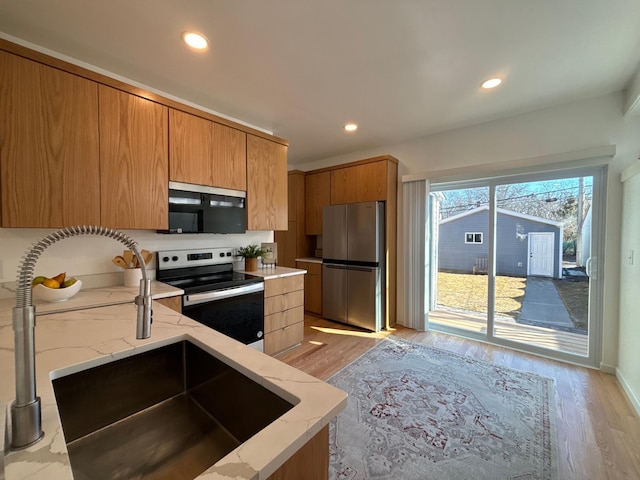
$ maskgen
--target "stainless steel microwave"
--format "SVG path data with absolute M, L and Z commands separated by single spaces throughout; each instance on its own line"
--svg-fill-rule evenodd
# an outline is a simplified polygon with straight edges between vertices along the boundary
M 234 190 L 177 182 L 169 182 L 169 229 L 160 232 L 165 233 L 246 233 L 246 192 Z

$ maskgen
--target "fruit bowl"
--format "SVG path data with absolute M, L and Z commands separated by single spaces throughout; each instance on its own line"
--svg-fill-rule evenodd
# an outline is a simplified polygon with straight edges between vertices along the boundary
M 60 302 L 65 301 L 72 297 L 80 291 L 82 283 L 79 279 L 74 284 L 64 288 L 53 289 L 40 284 L 33 287 L 33 294 L 35 298 L 49 302 Z

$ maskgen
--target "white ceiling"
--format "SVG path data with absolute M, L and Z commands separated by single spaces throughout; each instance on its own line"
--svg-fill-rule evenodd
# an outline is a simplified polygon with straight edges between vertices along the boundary
M 624 89 L 640 60 L 640 0 L 181 0 L 19 0 L 0 0 L 0 31 L 104 69 L 270 131 L 290 141 L 289 162 L 295 165 L 339 154 L 390 144 L 438 132 Z M 189 51 L 180 41 L 181 32 L 194 29 L 206 34 L 213 47 L 205 54 Z M 505 78 L 504 85 L 492 91 L 481 91 L 479 84 L 492 75 Z M 345 134 L 341 128 L 346 121 L 356 121 L 361 126 L 355 134 Z

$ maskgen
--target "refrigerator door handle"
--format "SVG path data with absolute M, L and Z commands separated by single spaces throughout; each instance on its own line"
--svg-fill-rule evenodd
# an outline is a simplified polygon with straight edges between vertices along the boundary
M 334 269 L 347 270 L 351 267 L 339 265 L 325 264 L 323 265 L 328 269 Z
M 369 267 L 351 266 L 350 265 L 349 270 L 352 270 L 366 272 L 371 272 L 375 270 L 375 268 Z

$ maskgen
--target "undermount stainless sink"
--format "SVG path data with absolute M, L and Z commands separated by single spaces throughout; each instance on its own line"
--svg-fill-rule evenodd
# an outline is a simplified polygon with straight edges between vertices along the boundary
M 75 479 L 193 479 L 231 451 L 293 407 L 290 403 L 190 342 L 182 341 L 54 379 L 53 385 Z

